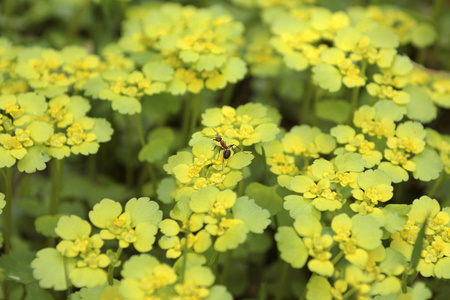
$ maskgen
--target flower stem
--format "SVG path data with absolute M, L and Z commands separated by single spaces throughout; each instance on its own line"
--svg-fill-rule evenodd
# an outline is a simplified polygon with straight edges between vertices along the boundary
M 6 168 L 6 172 L 3 173 L 5 186 L 5 198 L 6 204 L 3 210 L 2 216 L 3 218 L 4 242 L 4 253 L 6 254 L 10 253 L 11 249 L 12 222 L 12 168 Z
M 244 179 L 242 179 L 239 183 L 238 191 L 238 195 L 239 197 L 244 195 Z
M 300 118 L 300 124 L 309 124 L 310 120 L 311 111 L 311 104 L 315 87 L 314 86 L 311 77 L 308 81 L 306 88 L 305 95 L 302 101 L 302 106 Z
M 197 125 L 202 109 L 202 97 L 201 93 L 197 93 L 199 94 L 193 94 L 192 98 L 190 99 L 191 105 L 191 110 L 190 121 L 188 130 L 186 138 L 186 144 L 187 144 Z
M 112 259 L 110 264 L 108 268 L 108 285 L 111 286 L 114 284 L 114 276 L 113 278 L 115 266 L 117 265 L 117 261 L 118 262 L 122 252 L 123 248 L 120 248 L 120 246 L 115 254 L 114 252 L 114 259 Z
M 69 271 L 67 267 L 68 264 L 67 261 L 68 258 L 64 256 L 63 257 L 63 261 L 64 273 L 64 277 L 66 285 L 66 299 L 70 299 L 71 291 L 73 289 L 69 288 L 71 287 L 71 283 L 69 279 Z
M 141 147 L 141 149 L 146 145 L 146 141 L 143 128 L 141 123 L 140 114 L 135 114 L 134 117 L 136 127 L 138 134 Z M 146 164 L 147 171 L 151 182 L 152 182 L 153 187 L 155 195 L 156 193 L 158 180 L 157 179 L 155 171 L 152 163 L 148 162 Z
M 415 270 L 413 274 L 411 276 L 409 281 L 409 285 L 412 286 L 416 278 L 419 273 L 419 271 Z
M 67 38 L 66 43 L 68 44 L 72 44 L 74 43 L 75 39 L 79 33 L 79 29 L 82 17 L 84 16 L 87 9 L 90 4 L 90 2 L 86 2 L 83 4 L 79 6 L 77 10 L 74 11 L 70 20 L 67 32 Z
M 287 276 L 289 272 L 289 265 L 285 262 L 282 260 L 280 260 L 281 275 L 278 284 L 278 288 L 275 300 L 282 300 L 284 296 L 285 287 Z
M 128 187 L 132 187 L 134 178 L 133 167 L 133 162 L 134 158 L 133 149 L 133 145 L 132 141 L 133 131 L 131 121 L 131 117 L 126 115 L 124 115 L 125 119 L 125 127 L 126 133 L 125 137 L 126 141 L 125 141 L 127 153 L 126 172 L 126 182 Z
M 139 139 L 141 146 L 141 148 L 145 146 L 146 142 L 145 143 L 145 138 L 141 122 L 140 118 L 140 114 L 135 114 L 134 117 L 135 122 L 137 131 L 138 133 Z
M 342 299 L 347 299 L 354 295 L 358 290 L 358 288 L 357 287 L 353 287 L 353 288 L 343 295 Z
M 340 251 L 334 258 L 332 261 L 332 264 L 335 265 L 336 265 L 339 261 L 344 255 L 343 251 Z
M 231 100 L 234 93 L 235 84 L 228 84 L 225 89 L 223 93 L 222 100 L 222 104 L 223 106 L 228 105 L 231 103 Z
M 441 22 L 441 18 L 442 14 L 445 10 L 443 7 L 443 1 L 441 0 L 434 0 L 433 3 L 433 11 L 432 20 L 434 23 L 438 35 L 438 37 L 441 32 L 441 27 L 442 23 Z
M 49 215 L 53 215 L 58 213 L 59 204 L 60 200 L 60 195 L 62 183 L 63 172 L 64 166 L 64 159 L 60 160 L 56 159 L 53 161 L 52 176 L 52 193 L 50 201 L 49 210 Z
M 180 276 L 180 280 L 183 284 L 185 281 L 185 275 L 187 264 L 187 257 L 189 250 L 187 244 L 188 241 L 187 241 L 189 234 L 189 232 L 186 232 L 185 242 L 186 241 L 185 245 L 183 245 L 183 250 L 182 263 L 182 267 Z
M 433 198 L 436 193 L 445 181 L 447 176 L 445 175 L 447 175 L 445 171 L 446 170 L 442 170 L 440 175 L 438 179 L 435 182 L 433 186 L 428 194 L 429 197 L 432 198 Z
M 354 88 L 353 88 L 352 92 L 351 105 L 350 113 L 348 117 L 347 124 L 351 124 L 353 120 L 353 117 L 354 113 L 358 106 L 359 98 L 361 88 L 362 87 L 358 86 Z M 367 66 L 367 63 L 364 59 L 361 66 L 361 74 L 365 79 L 365 75 Z
M 231 262 L 233 251 L 234 250 L 229 250 L 227 254 L 226 262 L 225 262 L 221 275 L 219 282 L 223 285 L 226 285 L 226 279 Z
M 218 255 L 219 257 L 219 252 L 215 250 L 214 251 L 212 255 L 207 264 L 207 266 L 211 267 L 212 268 L 217 261 Z
M 14 5 L 15 1 L 13 0 L 5 0 L 3 5 L 4 13 L 4 20 L 5 18 L 4 26 L 3 35 L 7 37 L 11 35 L 12 29 L 13 13 L 14 9 Z
M 407 293 L 407 282 L 408 276 L 407 272 L 404 272 L 402 275 L 402 286 L 401 284 L 402 289 L 402 293 L 405 294 Z

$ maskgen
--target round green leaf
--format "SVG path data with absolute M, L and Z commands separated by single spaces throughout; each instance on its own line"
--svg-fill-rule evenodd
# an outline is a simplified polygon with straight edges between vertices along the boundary
M 275 239 L 277 243 L 277 247 L 280 252 L 280 255 L 282 259 L 290 264 L 294 268 L 302 268 L 305 264 L 308 257 L 308 253 L 306 247 L 301 239 L 292 227 L 283 226 L 278 228 L 278 231 L 275 235 Z
M 418 179 L 422 181 L 430 181 L 435 179 L 439 177 L 439 175 L 443 168 L 443 164 L 440 156 L 436 152 L 435 150 L 428 148 L 427 147 L 424 151 L 415 156 L 412 160 L 416 165 L 416 169 L 413 173 L 414 178 Z
M 253 182 L 248 185 L 245 191 L 245 193 L 249 198 L 254 199 L 256 204 L 262 208 L 268 210 L 271 216 L 275 215 L 276 213 L 282 209 L 283 201 L 281 197 L 276 193 L 277 186 L 269 187 L 256 182 Z

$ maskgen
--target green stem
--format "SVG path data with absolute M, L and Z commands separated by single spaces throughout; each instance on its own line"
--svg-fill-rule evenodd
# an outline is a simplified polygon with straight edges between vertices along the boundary
M 279 105 L 279 103 L 277 103 L 273 96 L 275 87 L 276 88 L 277 83 L 275 79 L 269 78 L 270 79 L 266 79 L 263 91 L 262 92 L 262 98 L 265 104 L 270 105 L 268 106 L 278 107 Z
M 315 87 L 315 93 L 313 103 L 312 101 L 312 106 L 310 116 L 312 125 L 316 126 L 318 121 L 316 117 L 315 110 L 315 108 L 317 104 L 322 97 L 324 92 L 325 91 L 317 87 Z
M 225 89 L 223 93 L 222 102 L 222 104 L 223 106 L 228 105 L 231 103 L 231 100 L 234 92 L 235 84 L 228 84 Z
M 27 173 L 23 174 L 22 173 L 22 178 L 20 186 L 20 195 L 24 197 L 28 196 L 29 195 L 30 179 L 30 174 L 25 174 Z
M 182 267 L 180 276 L 180 280 L 183 284 L 185 281 L 185 275 L 187 264 L 187 257 L 189 250 L 187 245 L 187 241 L 189 234 L 189 232 L 186 232 L 185 243 L 183 246 Z
M 226 281 L 226 278 L 228 273 L 229 267 L 231 263 L 232 258 L 233 250 L 228 250 L 226 261 L 223 268 L 219 282 L 223 285 L 225 285 Z
M 58 213 L 58 211 L 60 200 L 60 194 L 61 190 L 63 173 L 64 165 L 64 159 L 60 160 L 56 159 L 53 161 L 52 176 L 52 193 L 50 201 L 49 209 L 49 213 L 50 215 L 54 215 Z
M 112 15 L 111 17 L 110 5 L 109 0 L 101 0 L 100 3 L 100 5 L 102 12 L 104 20 L 104 25 L 105 23 L 107 28 L 108 33 L 112 33 L 113 32 Z
M 332 261 L 332 264 L 335 265 L 336 265 L 339 261 L 344 255 L 343 251 L 340 251 L 334 258 Z
M 432 198 L 433 198 L 436 193 L 440 188 L 445 181 L 447 176 L 445 175 L 447 175 L 445 171 L 446 170 L 442 170 L 440 175 L 438 179 L 435 182 L 433 186 L 428 194 L 429 197 Z
M 152 184 L 153 188 L 154 195 L 156 195 L 157 190 L 158 186 L 158 179 L 156 175 L 155 169 L 153 164 L 149 162 L 147 162 L 147 170 L 149 175 L 149 179 Z
M 4 32 L 3 30 L 4 36 L 8 36 L 11 34 L 12 30 L 12 23 L 13 17 L 14 5 L 15 1 L 13 0 L 5 0 L 3 5 L 4 9 L 5 22 L 4 23 Z
M 140 114 L 135 114 L 134 117 L 135 122 L 139 138 L 140 144 L 141 144 L 141 148 L 145 146 L 146 142 L 145 143 L 145 138 L 141 122 L 140 118 Z
M 88 158 L 87 171 L 87 177 L 92 181 L 90 182 L 95 182 L 96 176 L 96 166 L 97 160 L 96 156 L 92 155 L 91 154 Z M 102 156 L 100 155 L 99 155 L 100 157 Z
M 134 117 L 141 147 L 142 148 L 146 145 L 146 141 L 143 128 L 141 123 L 140 114 L 135 114 Z M 156 195 L 157 183 L 158 181 L 156 175 L 154 167 L 152 163 L 148 162 L 147 162 L 146 166 L 147 168 L 148 174 L 153 186 L 154 192 Z
M 347 124 L 352 124 L 353 120 L 354 113 L 358 105 L 359 95 L 360 91 L 360 87 L 354 87 L 352 91 L 352 96 L 351 100 L 350 113 L 348 117 Z
M 202 97 L 201 93 L 199 93 L 193 95 L 192 99 L 189 100 L 192 102 L 191 109 L 191 114 L 189 128 L 187 134 L 186 145 L 194 132 L 200 117 L 201 113 L 202 109 L 203 111 L 202 104 Z
M 5 198 L 6 204 L 3 210 L 3 223 L 4 241 L 4 245 L 3 249 L 5 254 L 9 254 L 11 251 L 12 222 L 12 168 L 7 168 L 5 172 L 1 171 L 4 179 L 5 191 Z M 5 280 L 2 285 L 4 299 L 7 300 L 9 299 L 9 283 Z
M 133 141 L 132 143 L 133 130 L 131 122 L 131 117 L 126 115 L 124 115 L 125 120 L 126 136 L 125 135 L 126 143 L 127 154 L 126 175 L 126 180 L 127 186 L 132 187 L 134 178 L 133 173 L 133 161 L 134 157 L 133 152 Z
M 402 275 L 402 286 L 401 284 L 402 289 L 402 293 L 405 294 L 407 293 L 407 282 L 408 276 L 407 272 L 404 272 Z
M 5 189 L 5 198 L 6 204 L 3 210 L 2 216 L 3 218 L 4 242 L 4 250 L 5 254 L 10 253 L 11 249 L 12 224 L 12 168 L 7 168 L 5 173 L 3 173 L 4 177 Z
M 347 299 L 354 295 L 357 291 L 358 293 L 358 288 L 356 287 L 354 287 L 346 293 L 344 294 L 342 299 Z
M 427 49 L 425 48 L 419 48 L 417 52 L 415 60 L 418 64 L 425 65 L 425 63 L 427 55 Z
M 281 268 L 281 275 L 278 284 L 278 289 L 276 295 L 276 300 L 282 300 L 284 296 L 285 287 L 286 283 L 287 276 L 289 272 L 289 265 L 285 262 L 282 260 L 280 260 Z
M 88 8 L 89 3 L 91 2 L 87 1 L 81 5 L 75 12 L 72 16 L 72 17 L 69 23 L 69 27 L 67 31 L 67 42 L 68 44 L 72 44 L 77 36 L 79 30 L 80 22 L 82 18 L 85 14 L 85 12 Z
M 433 12 L 432 21 L 433 21 L 437 31 L 438 35 L 438 37 L 441 31 L 441 19 L 442 13 L 444 10 L 443 6 L 442 8 L 443 1 L 441 0 L 434 0 L 433 3 Z
M 212 269 L 212 267 L 217 261 L 219 254 L 219 252 L 215 250 L 214 251 L 211 257 L 207 263 L 207 266 L 211 267 Z
M 313 95 L 315 88 L 312 81 L 311 77 L 308 81 L 306 89 L 305 96 L 303 99 L 302 108 L 301 110 L 300 123 L 307 124 L 309 124 L 310 118 L 309 119 L 311 112 L 310 113 L 311 108 L 311 104 Z
M 412 286 L 416 278 L 419 273 L 419 271 L 415 270 L 413 274 L 411 276 L 409 281 L 409 285 Z
M 188 129 L 190 121 L 190 112 L 191 108 L 190 107 L 192 104 L 191 97 L 187 98 L 185 98 L 184 108 L 183 112 L 182 121 L 182 126 L 181 130 L 183 143 L 186 145 L 187 145 L 187 141 L 189 140 L 188 131 Z
M 244 179 L 241 179 L 241 181 L 239 183 L 238 193 L 239 197 L 244 195 Z
M 63 260 L 64 276 L 65 281 L 67 289 L 66 290 L 66 299 L 70 299 L 71 289 L 71 283 L 69 279 L 69 271 L 67 268 L 67 257 L 63 256 Z
M 352 92 L 351 105 L 350 113 L 348 117 L 347 124 L 352 124 L 353 120 L 353 117 L 354 113 L 358 106 L 359 98 L 361 87 L 359 86 L 354 88 L 353 88 Z M 361 66 L 361 74 L 365 79 L 365 75 L 367 66 L 367 63 L 364 59 Z
M 114 272 L 114 270 L 117 265 L 117 261 L 118 262 L 122 252 L 123 248 L 120 248 L 120 246 L 115 254 L 114 253 L 115 258 L 111 260 L 111 262 L 108 268 L 108 284 L 109 286 L 113 286 L 114 282 L 114 276 L 113 278 Z

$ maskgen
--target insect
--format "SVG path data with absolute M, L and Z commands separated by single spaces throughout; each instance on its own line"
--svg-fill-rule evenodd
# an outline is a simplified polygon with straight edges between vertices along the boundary
M 226 143 L 214 128 L 211 128 L 216 132 L 217 136 L 212 138 L 214 139 L 213 140 L 220 143 L 220 145 L 216 145 L 214 149 L 216 148 L 220 148 L 219 153 L 220 156 L 220 151 L 223 151 L 223 158 L 224 160 L 230 158 L 231 154 L 231 150 L 233 147 L 237 147 L 239 150 L 243 152 L 243 150 L 238 146 L 234 144 L 228 145 L 226 145 Z

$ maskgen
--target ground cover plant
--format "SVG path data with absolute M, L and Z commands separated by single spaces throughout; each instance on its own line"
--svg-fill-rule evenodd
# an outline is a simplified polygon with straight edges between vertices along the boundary
M 83 0 L 61 1 L 4 0 L 1 5 L 0 70 L 0 275 L 2 299 L 138 300 L 319 299 L 447 299 L 450 291 L 450 139 L 450 6 L 443 1 L 398 1 L 254 0 L 153 1 Z

